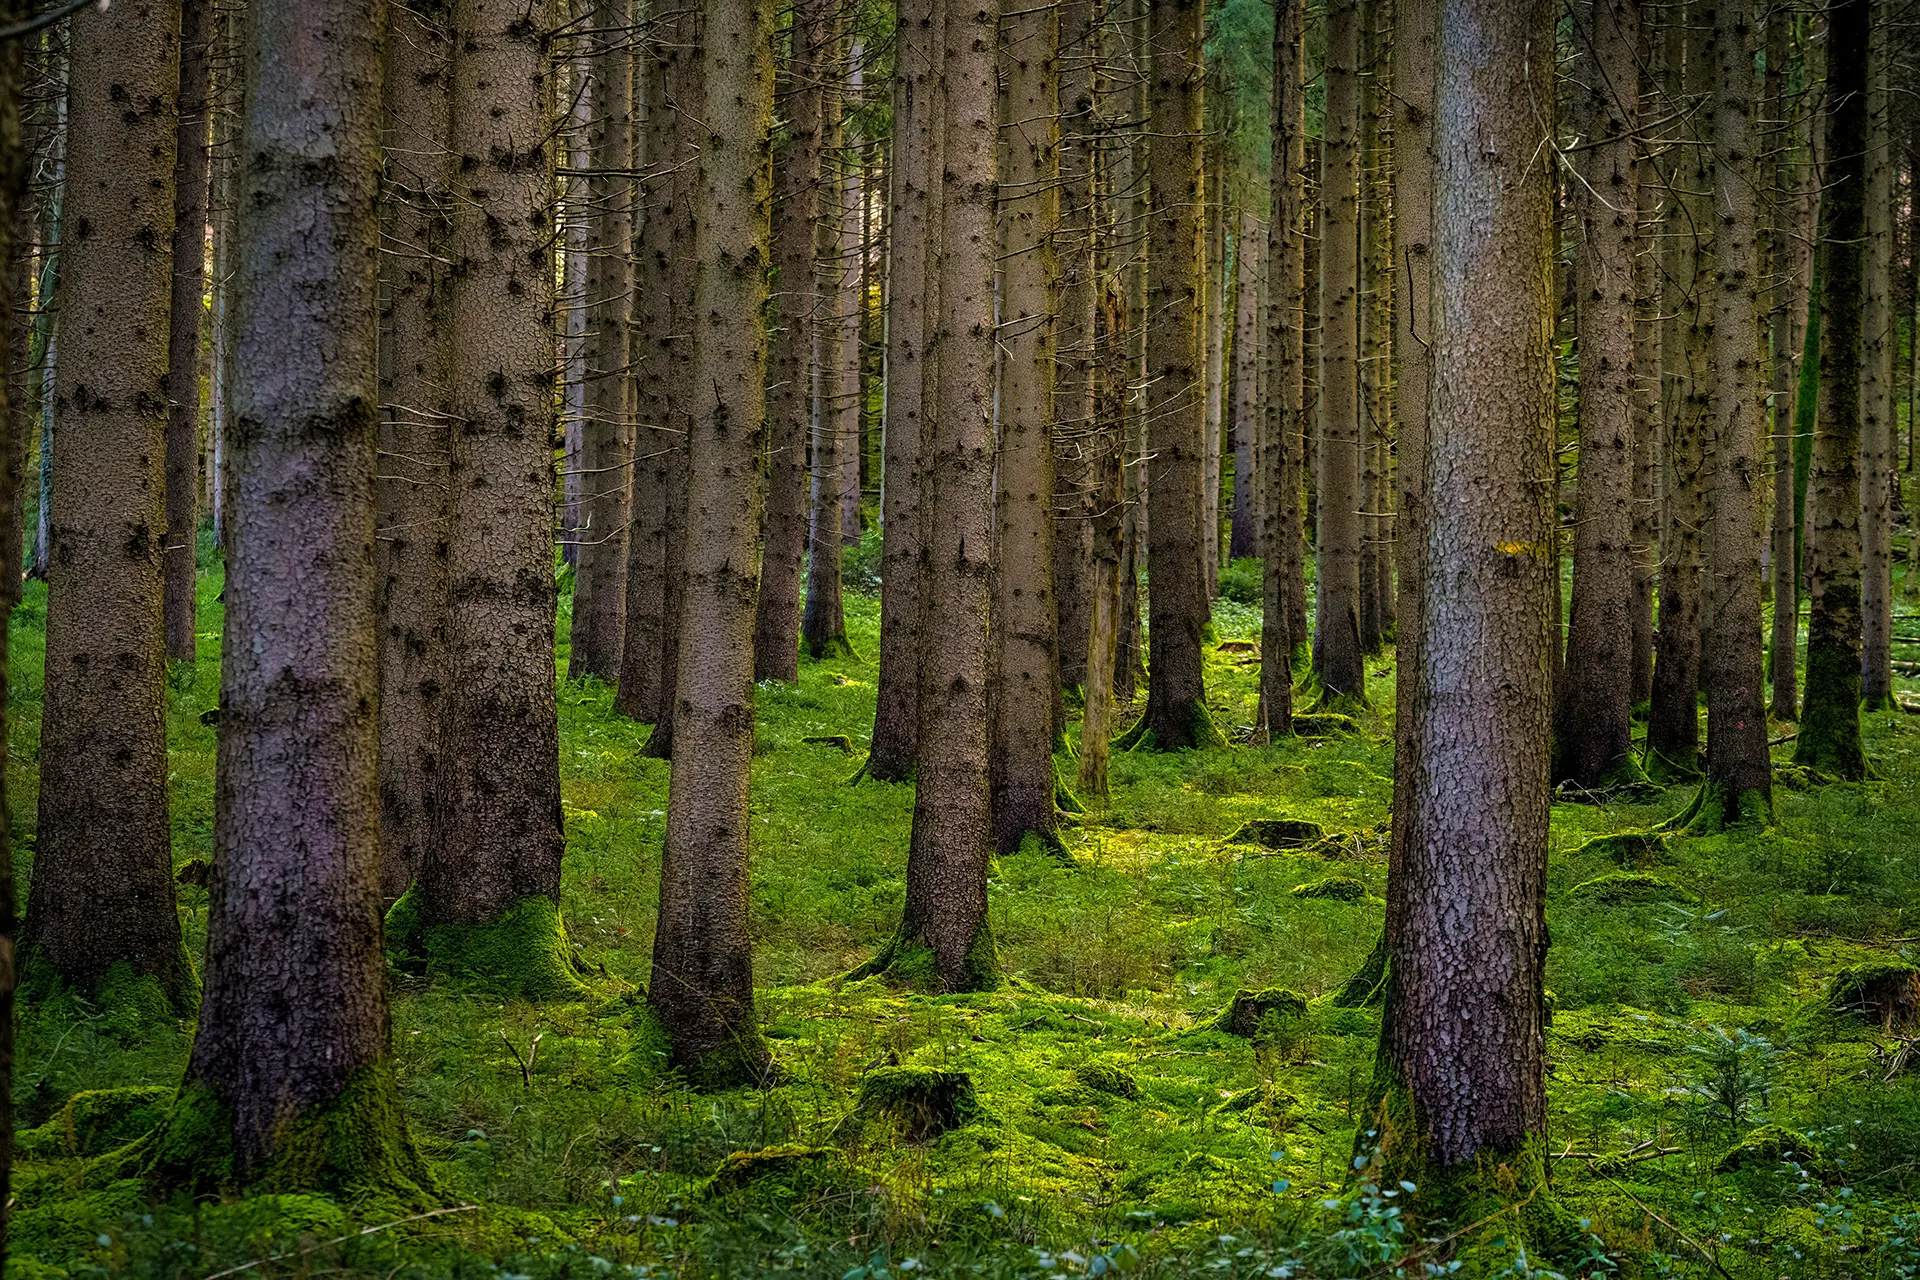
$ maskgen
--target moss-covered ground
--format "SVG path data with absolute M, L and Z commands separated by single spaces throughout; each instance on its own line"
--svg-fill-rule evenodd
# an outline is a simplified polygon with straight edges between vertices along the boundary
M 94 1156 L 134 1139 L 181 1076 L 191 1029 L 73 1003 L 24 1010 L 16 1091 L 22 1137 L 10 1275 L 721 1276 L 1094 1275 L 1365 1276 L 1445 1274 L 1452 1247 L 1418 1242 L 1448 1229 L 1400 1213 L 1404 1193 L 1355 1173 L 1379 1014 L 1326 1000 L 1367 957 L 1380 929 L 1391 768 L 1392 655 L 1370 664 L 1369 702 L 1352 734 L 1170 755 L 1115 753 L 1112 802 L 1064 830 L 1072 865 L 1036 849 L 1000 859 L 991 887 L 991 927 L 1009 983 L 992 992 L 931 999 L 872 980 L 837 982 L 885 943 L 899 923 L 912 788 L 849 780 L 858 761 L 807 739 L 846 734 L 862 750 L 873 719 L 877 602 L 855 590 L 847 598 L 855 657 L 803 664 L 799 687 L 761 686 L 753 787 L 755 951 L 760 1017 L 783 1070 L 768 1089 L 704 1095 L 676 1084 L 637 998 L 647 977 L 669 765 L 640 754 L 648 731 L 616 716 L 604 685 L 560 685 L 567 833 L 564 925 L 589 971 L 587 1000 L 528 1004 L 394 971 L 393 1038 L 403 1103 L 442 1199 L 441 1210 L 291 1194 L 157 1203 Z M 1457 1274 L 1897 1278 L 1920 1274 L 1920 1063 L 1909 1064 L 1910 1028 L 1830 1011 L 1829 990 L 1851 968 L 1907 958 L 1920 927 L 1920 719 L 1893 711 L 1866 717 L 1867 745 L 1883 780 L 1777 793 L 1774 829 L 1610 843 L 1595 837 L 1654 828 L 1691 799 L 1683 787 L 1608 805 L 1558 803 L 1553 812 L 1549 1166 L 1557 1203 L 1585 1222 L 1591 1244 L 1555 1260 L 1478 1247 Z M 200 663 L 174 672 L 169 700 L 176 861 L 209 857 L 215 731 L 200 719 L 217 702 L 218 572 L 203 580 Z M 18 873 L 31 875 L 44 592 L 36 584 L 14 618 L 9 770 Z M 1208 709 L 1231 738 L 1253 719 L 1257 607 L 1220 601 Z M 1248 1037 L 1221 1028 L 1234 994 L 1282 988 L 1307 997 L 1307 1012 L 1251 1018 Z M 1251 820 L 1317 822 L 1329 838 L 1300 849 L 1229 840 Z M 182 884 L 179 905 L 195 955 L 204 948 L 205 891 Z M 920 1104 L 876 1105 L 872 1072 L 892 1090 L 945 1081 Z M 966 1073 L 970 1102 L 947 1107 L 950 1072 Z

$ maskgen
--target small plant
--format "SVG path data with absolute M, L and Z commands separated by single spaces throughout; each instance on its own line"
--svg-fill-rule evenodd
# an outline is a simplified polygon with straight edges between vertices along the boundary
M 1685 1076 L 1677 1092 L 1688 1102 L 1703 1125 L 1724 1121 L 1734 1134 L 1740 1133 L 1752 1119 L 1764 1115 L 1780 1071 L 1782 1052 L 1767 1038 L 1742 1029 L 1728 1031 L 1714 1025 L 1686 1049 L 1698 1061 L 1698 1070 Z

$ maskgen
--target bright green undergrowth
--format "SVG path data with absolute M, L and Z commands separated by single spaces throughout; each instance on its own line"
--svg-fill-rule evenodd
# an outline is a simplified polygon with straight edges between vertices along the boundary
M 647 981 L 669 765 L 639 755 L 648 731 L 615 715 L 605 685 L 560 684 L 567 861 L 562 924 L 588 971 L 586 1001 L 533 1004 L 394 970 L 393 1037 L 403 1105 L 448 1212 L 357 1235 L 419 1211 L 389 1200 L 286 1194 L 152 1204 L 138 1181 L 101 1181 L 89 1158 L 132 1135 L 182 1076 L 190 1027 L 131 1028 L 112 1011 L 74 1003 L 24 1011 L 16 1092 L 26 1143 L 18 1176 L 13 1275 L 202 1275 L 257 1261 L 252 1274 L 817 1276 L 1190 1274 L 1308 1276 L 1424 1275 L 1449 1249 L 1407 1255 L 1440 1224 L 1408 1222 L 1397 1192 L 1354 1172 L 1380 1015 L 1324 1001 L 1367 956 L 1380 929 L 1391 772 L 1392 655 L 1369 664 L 1371 704 L 1352 735 L 1175 755 L 1115 754 L 1112 803 L 1065 830 L 1073 866 L 1034 850 L 1000 859 L 990 889 L 991 926 L 1008 983 L 989 993 L 930 999 L 871 980 L 835 983 L 884 944 L 899 923 L 912 788 L 849 780 L 857 762 L 805 738 L 845 734 L 864 749 L 875 695 L 877 601 L 850 593 L 847 619 L 858 658 L 803 664 L 799 687 L 761 686 L 752 795 L 754 940 L 760 1019 L 783 1071 L 769 1088 L 707 1096 L 677 1085 L 636 993 Z M 1550 1158 L 1554 1195 L 1590 1240 L 1565 1257 L 1523 1257 L 1495 1220 L 1458 1274 L 1797 1277 L 1919 1275 L 1920 1071 L 1907 1071 L 1903 1034 L 1827 1010 L 1828 987 L 1851 966 L 1904 958 L 1920 924 L 1920 717 L 1869 716 L 1868 746 L 1886 781 L 1778 794 L 1774 829 L 1658 841 L 1626 867 L 1593 837 L 1654 827 L 1690 799 L 1683 788 L 1612 806 L 1555 805 L 1550 873 Z M 218 569 L 203 578 L 201 661 L 173 673 L 169 708 L 176 861 L 210 856 L 214 732 L 199 716 L 217 703 Z M 30 875 L 44 593 L 34 585 L 14 618 L 9 768 L 18 872 Z M 1209 710 L 1231 739 L 1253 720 L 1258 604 L 1218 601 Z M 926 1108 L 876 1106 L 874 1080 L 952 1082 L 963 1071 L 971 1092 L 937 1125 Z M 1272 850 L 1227 839 L 1251 818 L 1305 818 L 1337 837 L 1309 850 Z M 1248 1040 L 1215 1025 L 1238 990 L 1305 995 L 1305 1016 L 1262 1016 Z M 206 894 L 182 885 L 179 906 L 196 956 L 204 949 Z

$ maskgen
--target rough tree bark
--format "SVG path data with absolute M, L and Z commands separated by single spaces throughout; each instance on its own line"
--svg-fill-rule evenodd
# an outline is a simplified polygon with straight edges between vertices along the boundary
M 1580 5 L 1574 26 L 1583 52 L 1575 91 L 1582 148 L 1578 155 L 1579 181 L 1572 187 L 1580 224 L 1574 263 L 1581 383 L 1578 411 L 1579 444 L 1568 661 L 1556 686 L 1554 775 L 1593 790 L 1638 779 L 1641 771 L 1631 755 L 1632 574 L 1631 547 L 1635 451 L 1634 268 L 1639 252 L 1637 170 L 1639 0 L 1591 0 Z
M 161 559 L 165 526 L 164 472 L 170 295 L 178 6 L 154 3 L 81 11 L 72 18 L 64 220 L 71 231 L 62 250 L 58 364 L 55 382 L 48 604 L 36 854 L 22 939 L 23 986 L 63 983 L 118 1007 L 189 1011 L 199 995 L 175 910 L 168 815 Z
M 1058 616 L 1059 682 L 1064 690 L 1084 687 L 1089 678 L 1089 641 L 1099 569 L 1094 565 L 1100 444 L 1095 441 L 1096 311 L 1099 283 L 1094 254 L 1095 165 L 1101 127 L 1095 115 L 1096 28 L 1094 0 L 1064 0 L 1060 7 L 1061 34 L 1058 110 L 1060 117 L 1060 229 L 1054 239 L 1060 261 L 1060 303 L 1056 329 L 1056 354 L 1060 364 L 1054 425 L 1055 481 L 1054 585 Z
M 1391 418 L 1391 353 L 1394 258 L 1389 173 L 1393 162 L 1386 116 L 1391 95 L 1389 50 L 1393 0 L 1361 0 L 1361 57 L 1359 261 L 1360 265 L 1358 377 L 1361 463 L 1361 636 L 1364 650 L 1377 653 L 1391 629 L 1392 589 L 1389 506 Z
M 0 831 L 0 1136 L 0 1205 L 12 1204 L 14 1036 L 16 905 L 10 831 Z M 18 44 L 0 51 L 0 263 L 7 263 L 22 248 L 14 242 L 16 220 L 27 203 L 27 148 L 23 143 L 22 112 L 25 62 L 23 49 Z M 14 345 L 8 342 L 0 353 L 0 423 L 11 423 L 22 407 L 12 402 L 25 380 L 33 378 L 32 368 L 14 369 Z M 0 493 L 0 510 L 19 509 L 24 485 L 24 453 L 17 454 L 23 464 L 0 473 L 12 492 Z M 7 636 L 0 633 L 0 737 L 4 737 L 8 686 Z M 18 592 L 22 529 L 16 521 L 6 525 L 15 541 L 10 566 L 14 579 L 8 589 Z M 24 0 L 0 0 L 0 26 L 15 23 L 24 17 Z M 8 1243 L 8 1212 L 0 1211 L 0 1270 L 5 1268 Z M 8 295 L 0 301 L 9 311 L 27 306 L 28 298 Z M 6 803 L 4 782 L 0 780 L 0 812 Z M 22 415 L 26 431 L 34 426 L 32 416 Z M 35 397 L 26 395 L 29 406 Z
M 381 945 L 373 547 L 378 387 L 377 344 L 382 21 L 381 0 L 257 0 L 251 7 L 237 294 L 234 477 L 222 660 L 222 702 L 205 1000 L 184 1083 L 169 1121 L 150 1142 L 149 1178 L 202 1193 L 236 1186 L 332 1193 L 374 1192 L 417 1203 L 430 1195 L 431 1178 L 409 1139 L 392 1071 Z
M 200 373 L 210 166 L 210 91 L 216 21 L 213 0 L 187 0 L 182 4 L 178 74 L 178 117 L 174 167 L 175 208 L 172 235 L 173 272 L 169 316 L 168 416 L 166 434 L 166 535 L 162 550 L 163 608 L 167 658 L 191 663 L 195 657 L 195 603 L 201 450 Z
M 1258 376 L 1260 358 L 1260 285 L 1262 228 L 1252 208 L 1242 208 L 1235 237 L 1235 317 L 1232 350 L 1232 414 L 1234 477 L 1228 559 L 1258 556 L 1260 550 L 1261 489 L 1257 464 Z
M 660 902 L 647 1004 L 668 1035 L 671 1061 L 703 1085 L 724 1086 L 759 1080 L 771 1061 L 754 1016 L 748 874 L 748 788 L 754 729 L 753 628 L 760 559 L 767 340 L 761 316 L 768 296 L 773 0 L 706 0 L 703 32 L 697 206 L 693 350 L 696 389 L 688 456 L 689 502 L 675 719 L 677 752 L 670 783 Z
M 1891 541 L 1898 424 L 1894 386 L 1895 352 L 1899 344 L 1892 302 L 1894 231 L 1892 136 L 1888 80 L 1891 69 L 1890 39 L 1874 38 L 1868 88 L 1868 140 L 1863 274 L 1861 402 L 1862 706 L 1870 712 L 1891 708 L 1891 644 L 1892 622 Z
M 1222 477 L 1222 449 L 1225 420 L 1226 265 L 1227 227 L 1233 218 L 1224 181 L 1224 165 L 1218 138 L 1210 135 L 1202 150 L 1204 196 L 1196 214 L 1201 223 L 1204 249 L 1199 283 L 1204 305 L 1205 407 L 1201 455 L 1201 546 L 1204 600 L 1210 601 L 1217 595 Z
M 1819 405 L 1812 445 L 1807 503 L 1806 566 L 1809 614 L 1804 700 L 1794 762 L 1838 779 L 1863 779 L 1869 772 L 1860 734 L 1862 620 L 1859 459 L 1862 425 L 1863 284 L 1868 116 L 1869 0 L 1839 0 L 1829 11 L 1825 145 L 1819 213 Z
M 1769 641 L 1770 715 L 1779 720 L 1797 720 L 1797 632 L 1799 589 L 1795 550 L 1795 480 L 1793 407 L 1796 378 L 1793 312 L 1799 291 L 1793 242 L 1794 214 L 1798 196 L 1799 114 L 1788 100 L 1786 63 L 1795 15 L 1788 9 L 1768 12 L 1765 61 L 1766 117 L 1775 134 L 1769 182 L 1769 272 L 1771 279 L 1769 330 L 1771 389 L 1767 419 L 1770 429 L 1773 504 L 1770 543 L 1773 610 Z

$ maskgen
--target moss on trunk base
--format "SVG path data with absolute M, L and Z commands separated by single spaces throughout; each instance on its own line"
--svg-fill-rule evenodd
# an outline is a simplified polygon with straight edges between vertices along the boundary
M 982 919 L 958 973 L 942 974 L 934 950 L 922 940 L 908 938 L 903 928 L 892 937 L 872 959 L 848 973 L 842 981 L 854 981 L 877 976 L 894 985 L 936 994 L 996 990 L 1003 982 L 990 926 Z
M 1772 824 L 1773 814 L 1770 793 L 1757 788 L 1737 790 L 1723 782 L 1709 780 L 1701 784 L 1688 808 L 1668 824 L 1670 829 L 1694 836 L 1719 834 L 1729 829 L 1763 830 Z
M 1228 745 L 1226 738 L 1214 723 L 1210 713 L 1202 702 L 1196 700 L 1188 705 L 1185 732 L 1178 738 L 1163 739 L 1152 727 L 1153 714 L 1144 715 L 1126 734 L 1113 743 L 1113 750 L 1137 750 L 1152 751 L 1220 748 Z
M 585 1000 L 590 995 L 555 901 L 540 895 L 524 898 L 491 923 L 480 925 L 429 925 L 422 922 L 418 886 L 409 889 L 387 913 L 386 945 L 396 964 L 502 997 L 539 1001 Z

